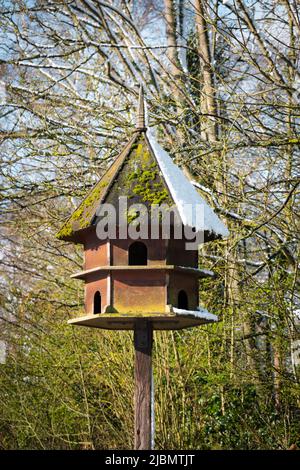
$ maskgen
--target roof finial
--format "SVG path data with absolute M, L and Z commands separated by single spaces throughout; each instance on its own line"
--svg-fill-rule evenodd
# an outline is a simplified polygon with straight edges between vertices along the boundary
M 144 93 L 142 84 L 140 84 L 139 95 L 138 105 L 137 110 L 137 116 L 136 129 L 145 129 L 146 126 L 145 121 L 145 110 L 144 97 Z

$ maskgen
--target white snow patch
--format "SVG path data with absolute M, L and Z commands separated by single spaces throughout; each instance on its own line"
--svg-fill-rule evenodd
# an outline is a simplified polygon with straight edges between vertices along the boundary
M 227 228 L 197 191 L 178 166 L 172 160 L 168 153 L 160 146 L 156 140 L 152 130 L 148 129 L 146 134 L 161 171 L 163 175 L 172 197 L 180 215 L 183 225 L 194 228 L 198 232 L 208 231 L 213 233 L 218 236 L 225 237 L 229 236 L 229 232 Z
M 200 268 L 196 268 L 184 266 L 177 266 L 180 268 L 194 272 L 201 273 L 209 277 L 215 277 L 215 273 L 212 271 L 205 269 Z
M 190 315 L 196 318 L 200 318 L 212 321 L 218 321 L 218 316 L 207 311 L 205 308 L 201 307 L 197 307 L 197 310 L 193 311 L 192 310 L 188 310 L 180 309 L 173 307 L 172 309 L 174 313 L 181 315 Z
M 0 364 L 5 364 L 6 360 L 6 344 L 5 342 L 1 340 L 0 343 Z
M 300 309 L 296 309 L 295 311 L 294 309 L 294 315 L 298 318 L 296 319 L 300 320 Z

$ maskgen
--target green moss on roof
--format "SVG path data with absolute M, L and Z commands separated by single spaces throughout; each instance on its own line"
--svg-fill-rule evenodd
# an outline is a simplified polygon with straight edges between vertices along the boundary
M 105 174 L 69 218 L 58 233 L 56 238 L 63 239 L 72 239 L 75 233 L 88 227 L 92 224 L 95 215 L 99 205 L 105 201 L 117 205 L 119 195 L 126 196 L 134 203 L 139 202 L 150 206 L 152 204 L 165 204 L 172 205 L 172 201 L 164 181 L 157 163 L 150 152 L 143 135 L 137 134 L 131 140 Z
M 111 175 L 109 171 L 104 176 L 88 195 L 82 202 L 78 208 L 74 211 L 72 215 L 57 234 L 57 238 L 63 239 L 72 235 L 76 231 L 86 228 L 90 225 L 92 219 L 96 211 L 98 203 L 101 199 L 105 190 L 108 186 Z
M 153 204 L 161 205 L 162 203 L 172 205 L 172 201 L 156 161 L 151 154 L 143 136 L 132 150 L 121 171 L 118 175 L 106 201 L 117 205 L 117 200 L 120 194 L 127 197 L 133 203 L 143 203 L 149 206 Z

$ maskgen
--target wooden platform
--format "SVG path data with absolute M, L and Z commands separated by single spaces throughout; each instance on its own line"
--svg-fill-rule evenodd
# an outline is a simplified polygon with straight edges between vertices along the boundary
M 144 320 L 151 323 L 153 330 L 177 330 L 215 322 L 216 321 L 197 317 L 190 314 L 188 315 L 177 314 L 172 312 L 170 313 L 160 312 L 148 314 L 134 312 L 136 313 L 111 313 L 91 314 L 75 318 L 68 321 L 69 325 L 74 325 L 113 330 L 134 330 L 136 323 L 141 320 Z
M 96 267 L 91 269 L 78 272 L 70 276 L 72 278 L 85 280 L 89 275 L 100 272 L 126 271 L 173 271 L 180 272 L 193 275 L 200 278 L 214 277 L 214 273 L 210 271 L 204 269 L 188 267 L 171 265 L 156 264 L 152 265 L 148 265 L 133 266 L 127 265 L 112 265 L 102 266 Z

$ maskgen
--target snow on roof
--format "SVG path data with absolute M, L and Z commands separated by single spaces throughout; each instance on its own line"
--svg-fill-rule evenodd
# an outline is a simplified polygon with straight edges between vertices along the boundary
M 294 315 L 298 318 L 296 319 L 300 320 L 300 309 L 296 309 L 295 311 L 294 309 Z
M 215 273 L 213 271 L 201 268 L 197 268 L 185 266 L 177 266 L 180 268 L 185 269 L 183 270 L 194 272 L 203 274 L 204 276 L 211 277 L 215 277 Z
M 177 165 L 173 163 L 172 159 L 169 155 L 157 142 L 152 129 L 148 129 L 146 133 L 149 142 L 169 190 L 180 215 L 183 225 L 195 228 L 197 232 L 207 231 L 213 232 L 218 236 L 225 237 L 229 236 L 229 231 L 212 209 L 200 195 L 192 184 Z M 197 216 L 197 211 L 200 215 Z
M 205 308 L 201 307 L 197 307 L 197 310 L 193 311 L 192 310 L 188 310 L 180 309 L 173 307 L 172 309 L 174 313 L 181 315 L 191 315 L 197 318 L 200 318 L 212 321 L 218 321 L 218 316 L 207 311 Z

